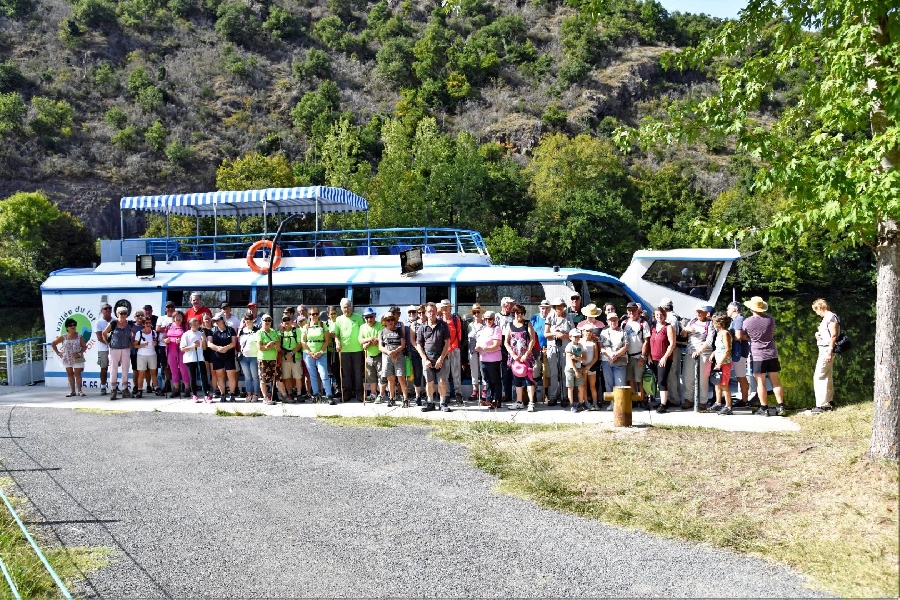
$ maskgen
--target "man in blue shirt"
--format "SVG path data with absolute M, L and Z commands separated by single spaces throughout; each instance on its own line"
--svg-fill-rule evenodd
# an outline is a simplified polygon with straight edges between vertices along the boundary
M 541 383 L 541 398 L 546 400 L 546 391 L 548 383 L 548 379 L 545 374 L 545 370 L 547 339 L 545 335 L 545 326 L 546 318 L 549 314 L 551 306 L 549 300 L 545 299 L 539 303 L 539 313 L 532 316 L 530 320 L 537 337 L 538 346 L 534 349 L 538 353 L 534 367 L 534 378 L 536 382 L 540 379 Z

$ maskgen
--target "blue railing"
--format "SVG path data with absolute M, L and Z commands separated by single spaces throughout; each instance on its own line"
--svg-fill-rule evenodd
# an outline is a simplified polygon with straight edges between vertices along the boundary
M 284 255 L 288 257 L 300 257 L 398 254 L 413 247 L 422 247 L 426 253 L 473 253 L 487 255 L 487 249 L 481 234 L 477 231 L 446 228 L 394 228 L 389 229 L 287 232 L 283 233 L 280 245 Z M 146 253 L 152 254 L 159 260 L 216 260 L 245 257 L 249 247 L 255 242 L 267 238 L 260 234 L 199 236 L 169 238 L 144 238 L 137 240 L 122 240 L 121 257 L 127 254 L 125 246 L 137 242 L 146 243 Z M 257 256 L 265 256 L 262 250 Z

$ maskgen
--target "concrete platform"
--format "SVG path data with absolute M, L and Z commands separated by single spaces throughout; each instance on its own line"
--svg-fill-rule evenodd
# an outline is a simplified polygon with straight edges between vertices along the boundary
M 334 406 L 310 403 L 266 405 L 262 403 L 226 403 L 198 404 L 188 400 L 165 399 L 154 396 L 141 399 L 121 399 L 111 402 L 108 396 L 101 396 L 95 391 L 88 392 L 86 397 L 66 398 L 67 389 L 47 388 L 42 385 L 16 387 L 0 386 L 0 406 L 16 405 L 33 408 L 80 409 L 128 411 L 153 411 L 213 415 L 218 410 L 242 413 L 261 413 L 267 416 L 282 416 L 308 418 L 336 415 L 348 417 L 373 417 L 383 415 L 395 417 L 413 417 L 437 420 L 482 421 L 498 421 L 543 424 L 588 424 L 612 427 L 614 413 L 607 411 L 572 413 L 567 409 L 539 405 L 535 413 L 504 408 L 496 411 L 467 402 L 466 407 L 452 407 L 452 413 L 434 412 L 423 413 L 416 405 L 406 409 L 379 404 L 353 402 Z M 731 416 L 675 410 L 665 414 L 648 411 L 635 412 L 632 419 L 635 426 L 663 425 L 712 428 L 730 431 L 755 432 L 800 431 L 799 424 L 788 418 L 754 416 L 744 409 Z

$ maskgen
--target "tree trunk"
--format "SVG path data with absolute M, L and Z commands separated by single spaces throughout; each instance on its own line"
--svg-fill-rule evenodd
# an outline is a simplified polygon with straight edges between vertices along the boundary
M 892 219 L 885 219 L 879 225 L 879 241 L 876 253 L 877 263 L 876 329 L 874 367 L 874 406 L 873 429 L 869 450 L 870 458 L 900 461 L 900 247 L 898 243 L 898 223 Z

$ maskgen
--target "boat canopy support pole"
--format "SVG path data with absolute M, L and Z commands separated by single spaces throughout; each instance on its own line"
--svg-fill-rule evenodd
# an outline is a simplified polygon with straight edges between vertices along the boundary
M 282 232 L 287 223 L 302 215 L 295 213 L 288 216 L 280 222 L 273 241 L 273 245 L 269 255 L 269 262 L 267 275 L 268 289 L 268 303 L 269 315 L 274 315 L 273 275 L 273 267 L 274 263 L 275 249 L 279 244 Z
M 120 208 L 120 232 L 121 236 L 120 241 L 120 264 L 124 265 L 124 259 L 123 255 L 124 249 L 124 218 L 123 209 Z
M 166 263 L 169 263 L 172 252 L 169 247 L 170 233 L 170 207 L 167 202 L 165 218 L 166 216 Z

